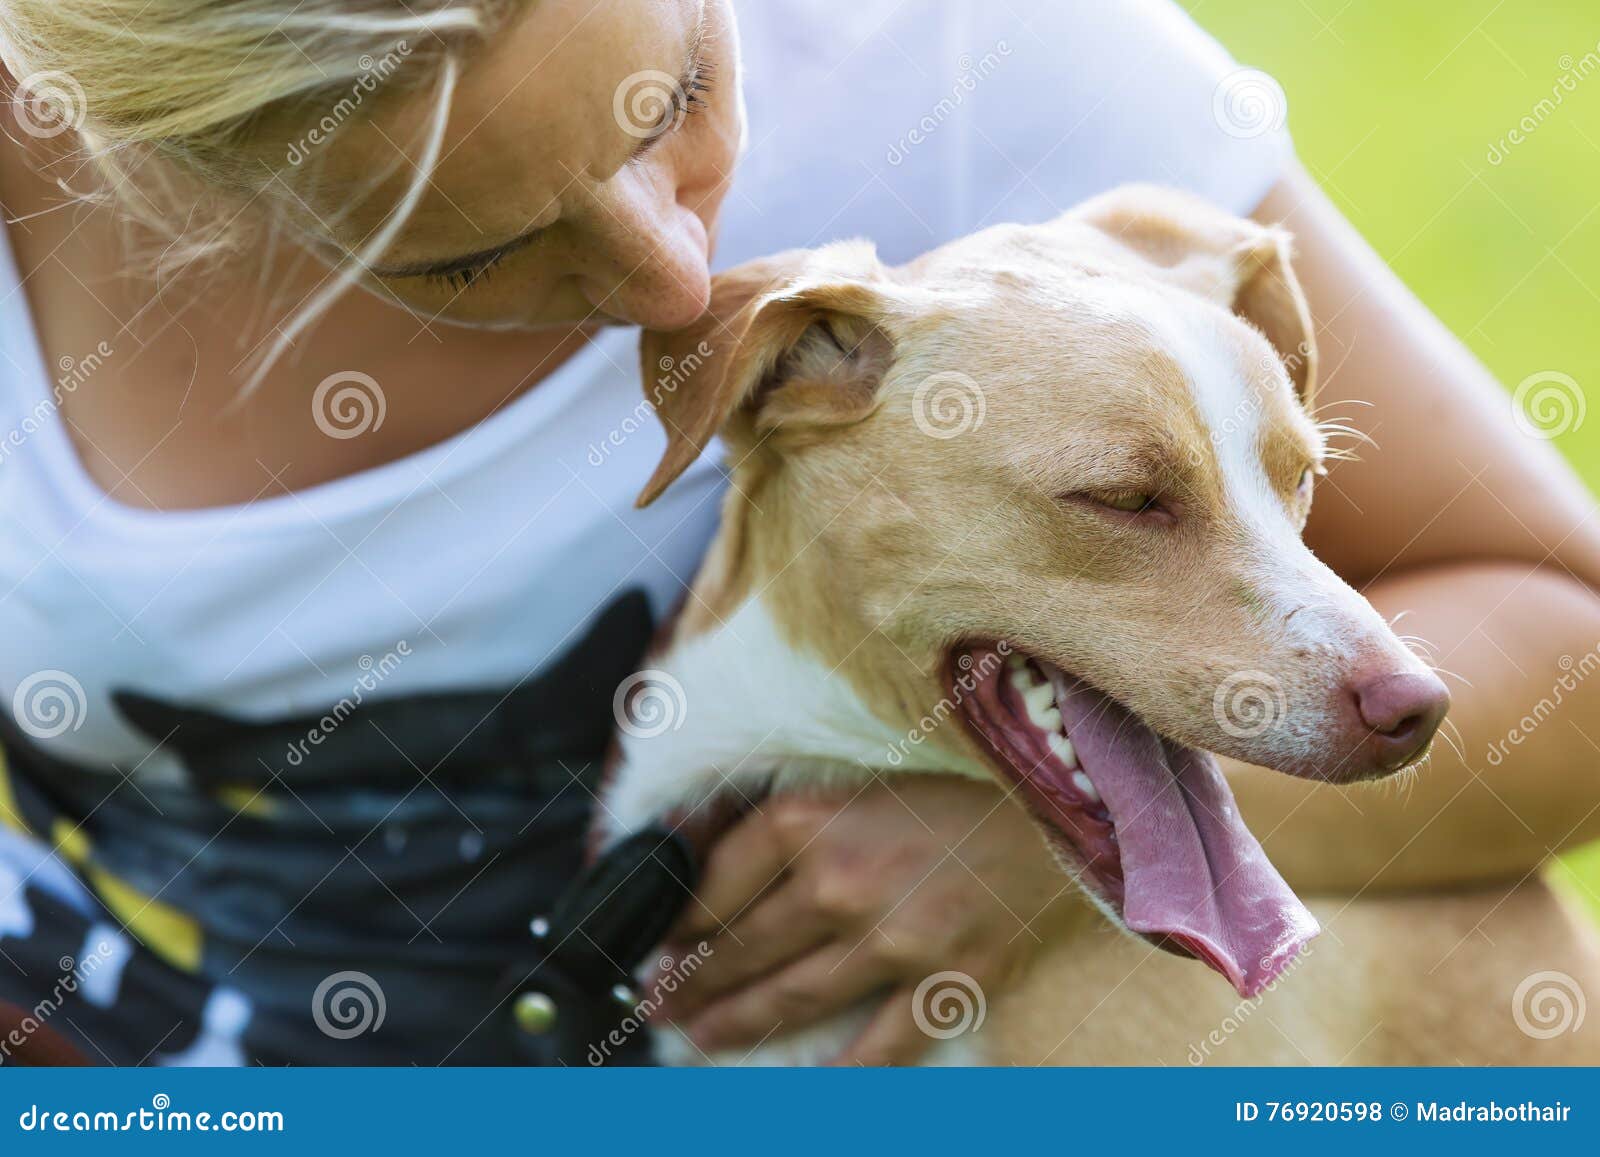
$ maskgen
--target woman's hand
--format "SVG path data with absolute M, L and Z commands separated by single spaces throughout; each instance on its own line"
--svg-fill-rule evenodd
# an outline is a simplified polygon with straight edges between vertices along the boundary
M 764 803 L 721 839 L 710 856 L 697 900 L 669 937 L 669 945 L 707 943 L 702 965 L 668 997 L 657 1017 L 674 1020 L 703 1051 L 754 1045 L 778 1029 L 792 1032 L 879 992 L 888 994 L 867 1027 L 835 1063 L 902 1064 L 914 1061 L 932 1041 L 912 1019 L 912 992 L 931 973 L 952 969 L 969 974 L 990 1000 L 1016 976 L 1035 950 L 1083 909 L 1022 808 L 989 784 L 940 776 L 905 776 L 876 782 L 850 797 L 781 797 Z

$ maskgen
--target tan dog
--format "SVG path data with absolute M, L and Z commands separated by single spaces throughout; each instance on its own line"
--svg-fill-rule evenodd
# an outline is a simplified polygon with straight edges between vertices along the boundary
M 1260 853 L 1209 751 L 1336 784 L 1379 777 L 1421 760 L 1449 702 L 1444 687 L 1361 598 L 1309 552 L 1300 537 L 1326 448 L 1307 411 L 1316 365 L 1311 319 L 1289 264 L 1287 237 L 1174 192 L 1130 187 L 1098 198 L 1046 226 L 992 228 L 890 271 L 860 242 L 777 256 L 719 277 L 709 318 L 686 332 L 645 339 L 646 380 L 671 365 L 652 393 L 670 444 L 640 503 L 650 502 L 720 434 L 734 468 L 721 529 L 655 677 L 674 683 L 686 709 L 677 727 L 625 736 L 622 766 L 605 801 L 611 835 L 621 835 L 729 792 L 795 791 L 904 770 L 990 778 L 1026 805 L 1062 865 L 1109 924 L 1133 936 L 1078 936 L 995 1010 L 982 1033 L 943 1044 L 929 1062 L 1176 1063 L 1286 971 L 1291 974 L 1257 1022 L 1228 1030 L 1229 1063 L 1402 1058 L 1369 1055 L 1373 984 L 1346 971 L 1398 950 L 1384 904 L 1339 913 L 1337 940 L 1303 954 L 1318 925 Z M 808 1031 L 772 1037 L 747 1063 L 822 1063 L 864 1023 L 868 1007 Z M 1394 993 L 1426 983 L 1403 966 Z M 699 1059 L 664 1039 L 667 1060 Z

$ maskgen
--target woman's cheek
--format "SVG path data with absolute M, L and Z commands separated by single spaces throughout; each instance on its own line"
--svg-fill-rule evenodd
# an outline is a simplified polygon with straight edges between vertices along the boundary
M 550 275 L 534 276 L 508 271 L 491 273 L 472 286 L 400 285 L 386 282 L 377 292 L 386 300 L 397 301 L 422 320 L 473 327 L 538 329 L 583 320 L 592 309 L 571 283 Z

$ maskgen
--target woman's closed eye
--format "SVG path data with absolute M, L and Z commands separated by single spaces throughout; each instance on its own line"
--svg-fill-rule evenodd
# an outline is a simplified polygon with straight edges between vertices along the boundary
M 668 95 L 667 106 L 656 126 L 649 130 L 629 158 L 629 164 L 638 162 L 663 140 L 682 128 L 689 118 L 704 110 L 713 87 L 715 68 L 714 63 L 704 59 L 698 50 L 694 59 Z
M 474 259 L 472 263 L 460 267 L 430 271 L 422 275 L 424 281 L 452 289 L 458 293 L 464 292 L 488 277 L 514 250 L 507 248 L 481 258 Z
M 495 250 L 473 255 L 456 262 L 410 274 L 459 294 L 484 283 L 505 260 L 517 252 L 537 243 L 550 227 L 545 226 L 530 232 Z M 672 91 L 669 108 L 663 113 L 662 130 L 647 137 L 629 159 L 630 164 L 640 161 L 655 144 L 677 130 L 687 118 L 704 109 L 712 86 L 713 63 L 697 58 Z
M 510 257 L 526 249 L 537 246 L 548 237 L 553 224 L 530 230 L 509 242 L 493 250 L 470 256 L 450 265 L 428 270 L 423 275 L 425 280 L 454 288 L 459 294 L 485 281 L 494 270 Z
M 460 293 L 483 281 L 494 269 L 511 256 L 540 242 L 549 231 L 550 225 L 544 225 L 492 248 L 444 262 L 408 266 L 392 269 L 373 269 L 375 275 L 386 280 L 417 280 L 450 288 Z

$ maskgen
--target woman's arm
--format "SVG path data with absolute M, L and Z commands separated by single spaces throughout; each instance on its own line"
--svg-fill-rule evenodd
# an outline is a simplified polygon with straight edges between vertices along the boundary
M 1403 787 L 1336 792 L 1240 765 L 1231 770 L 1242 807 L 1279 869 L 1301 890 L 1350 892 L 1372 885 L 1394 889 L 1523 876 L 1554 852 L 1600 835 L 1600 527 L 1593 500 L 1549 444 L 1513 422 L 1511 400 L 1487 372 L 1377 257 L 1302 171 L 1282 181 L 1256 213 L 1259 220 L 1284 222 L 1296 236 L 1297 268 L 1316 319 L 1324 378 L 1316 399 L 1320 417 L 1342 420 L 1371 436 L 1377 446 L 1358 447 L 1360 461 L 1337 463 L 1318 491 L 1307 539 L 1323 560 L 1364 592 L 1400 633 L 1419 637 L 1452 688 L 1453 708 L 1430 762 Z

